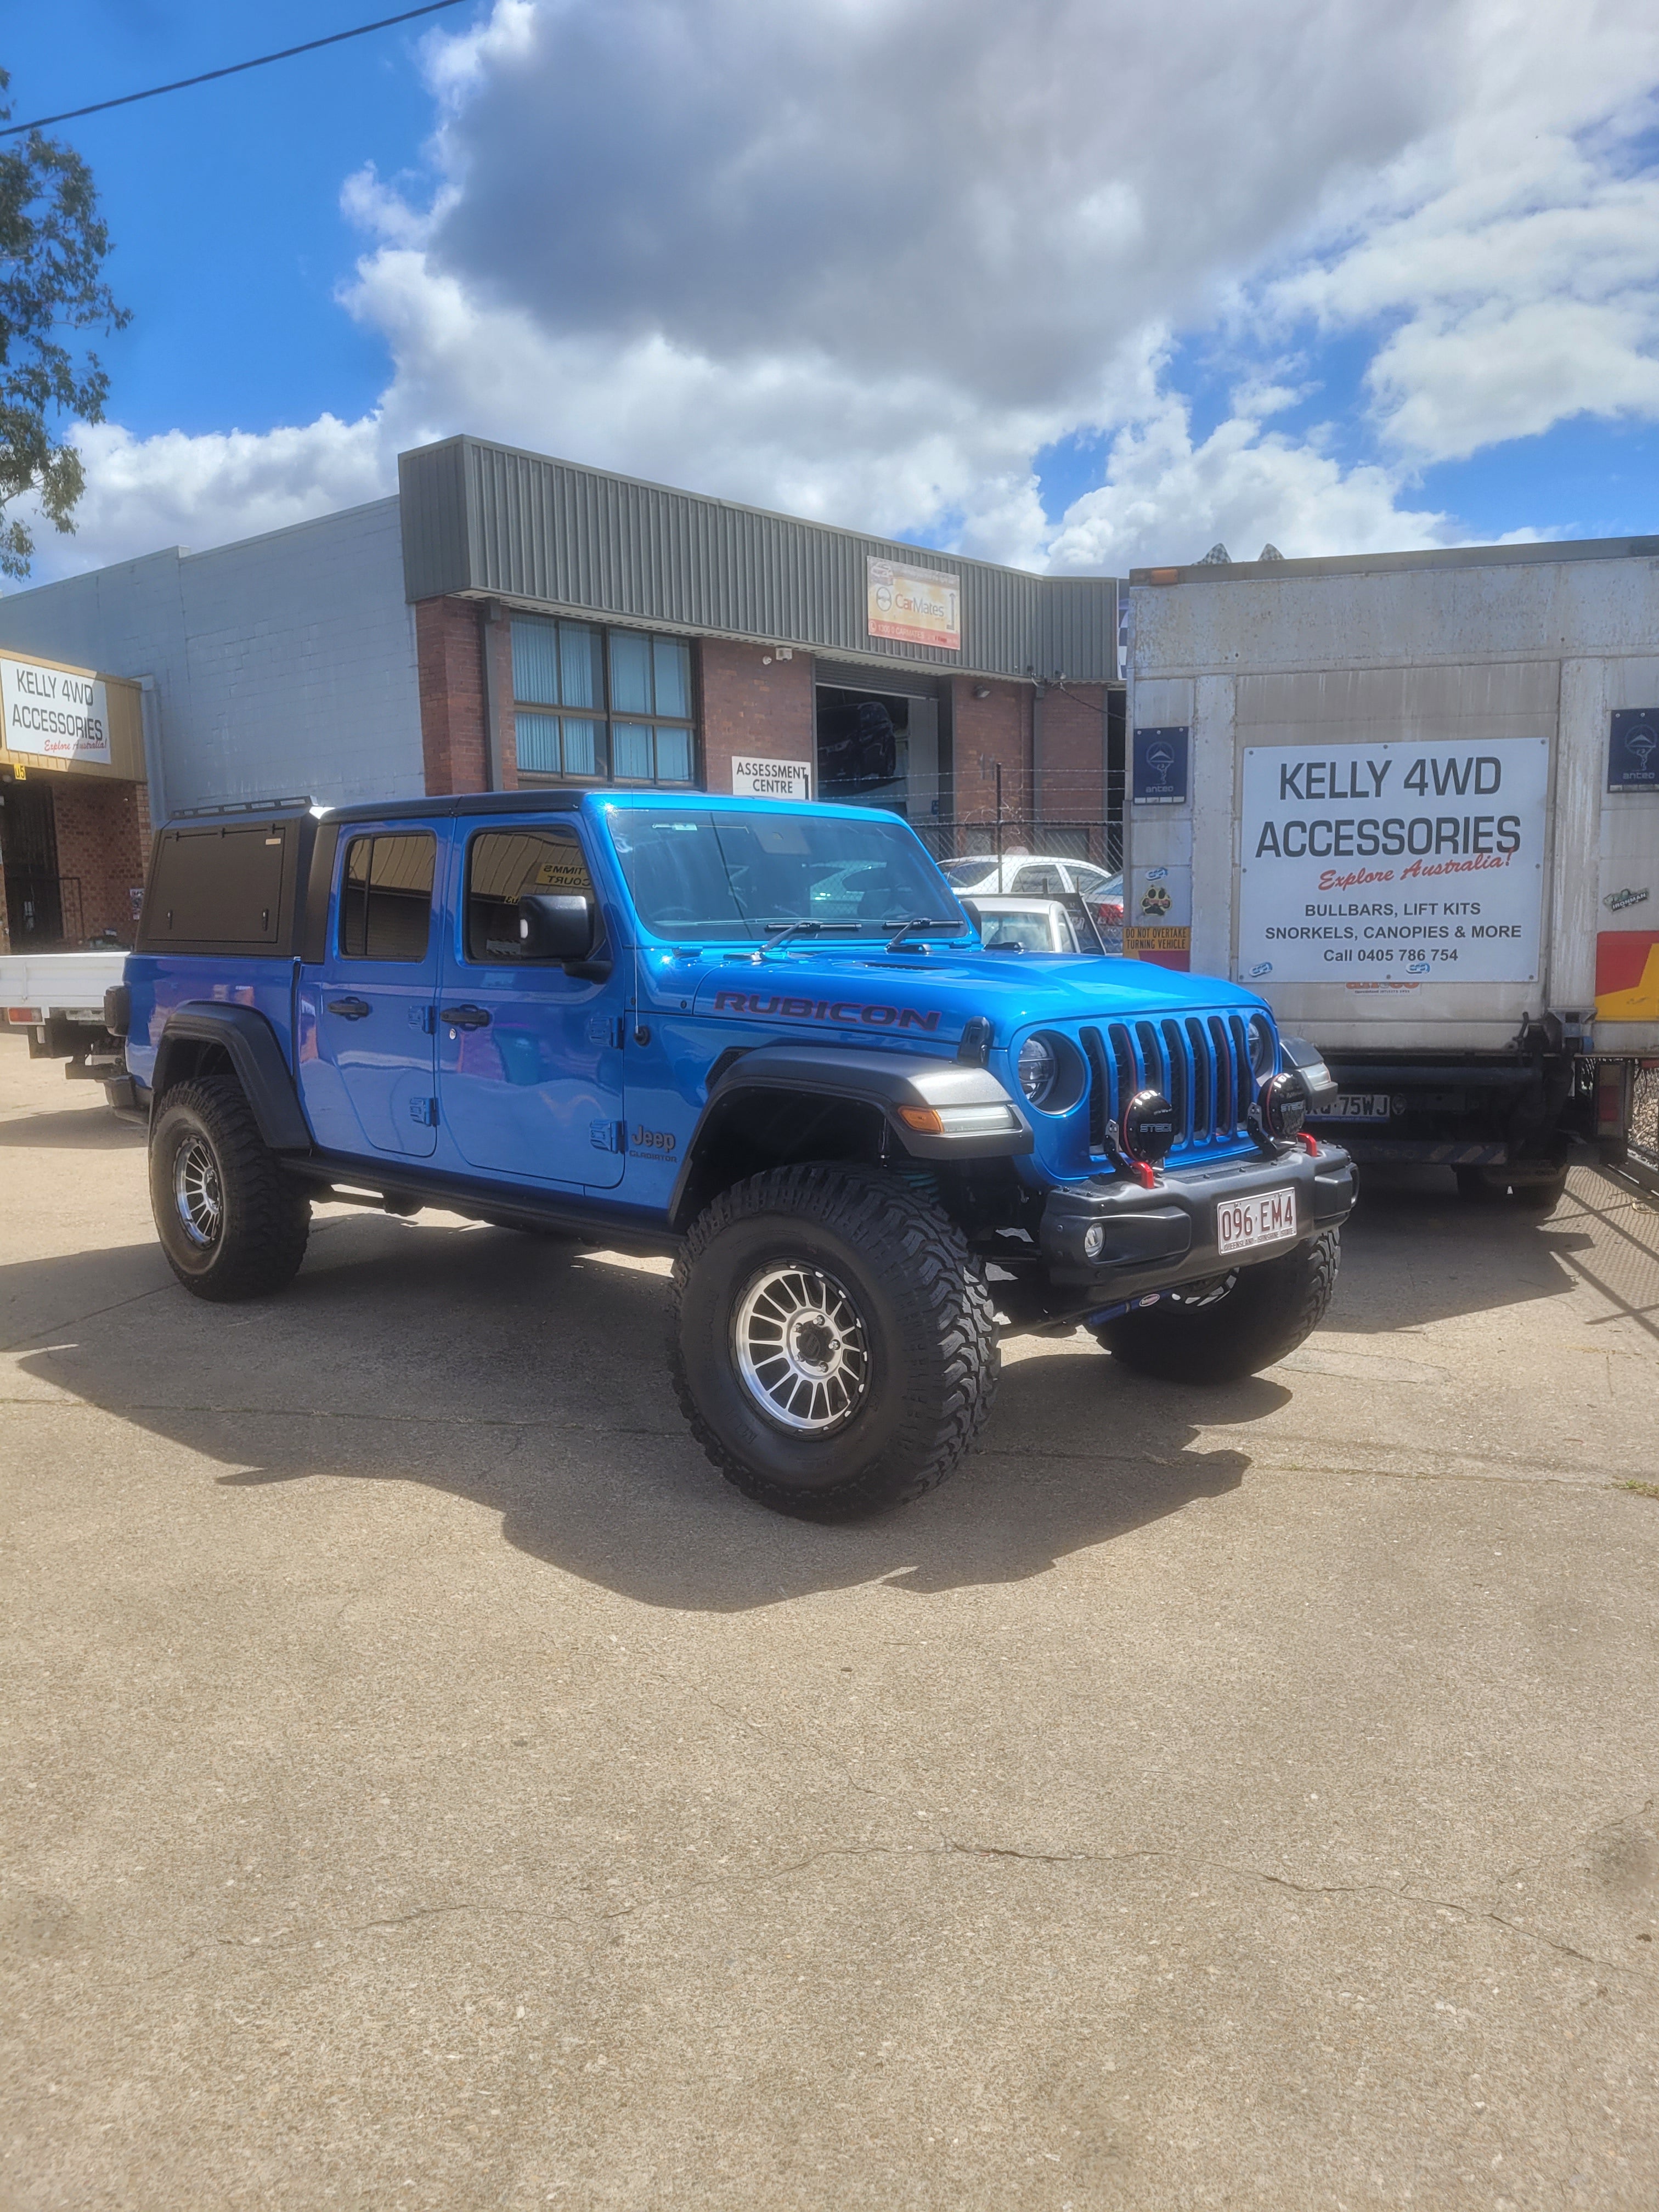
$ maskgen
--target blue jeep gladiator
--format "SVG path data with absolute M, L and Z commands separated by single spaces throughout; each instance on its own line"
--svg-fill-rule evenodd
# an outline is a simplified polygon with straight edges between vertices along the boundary
M 1002 1329 L 1087 1331 L 1135 1370 L 1184 1381 L 1237 1377 L 1281 1358 L 1316 1326 L 1328 1305 L 1355 1179 L 1348 1158 L 1302 1127 L 1325 1072 L 1249 992 L 1131 962 L 987 949 L 922 844 L 902 819 L 866 809 L 641 793 L 548 790 L 318 810 L 300 805 L 174 820 L 156 836 L 137 948 L 107 1015 L 126 1042 L 127 1103 L 149 1109 L 153 1211 L 166 1257 L 188 1291 L 219 1301 L 271 1293 L 301 1267 L 313 1201 L 352 1200 L 404 1216 L 424 1208 L 673 1258 L 670 1362 L 679 1402 L 707 1455 L 741 1491 L 774 1508 L 823 1517 L 870 1511 L 916 1497 L 955 1468 L 991 1407 Z

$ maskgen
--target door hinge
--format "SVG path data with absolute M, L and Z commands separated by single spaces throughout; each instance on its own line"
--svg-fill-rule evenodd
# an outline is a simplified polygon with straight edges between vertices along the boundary
M 439 1121 L 438 1101 L 434 1097 L 410 1098 L 410 1113 L 412 1121 L 423 1127 L 436 1127 Z
M 609 1120 L 597 1120 L 590 1123 L 590 1139 L 594 1147 L 606 1152 L 621 1152 L 625 1150 L 625 1123 Z
M 421 1033 L 430 1036 L 435 1034 L 436 1020 L 435 1008 L 429 1004 L 412 1006 L 410 1010 L 410 1021 Z
M 588 1042 L 611 1048 L 621 1048 L 623 1043 L 624 1025 L 622 1018 L 592 1014 L 587 1020 L 586 1035 Z

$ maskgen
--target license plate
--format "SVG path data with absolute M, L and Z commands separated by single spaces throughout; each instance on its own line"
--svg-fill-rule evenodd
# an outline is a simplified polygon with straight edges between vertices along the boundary
M 1386 1121 L 1390 1117 L 1391 1100 L 1389 1093 L 1340 1093 L 1330 1105 L 1319 1110 L 1309 1118 L 1346 1121 Z
M 1219 1254 L 1225 1255 L 1252 1249 L 1294 1238 L 1297 1232 L 1296 1196 L 1293 1188 L 1243 1199 L 1222 1201 L 1217 1209 L 1217 1239 Z

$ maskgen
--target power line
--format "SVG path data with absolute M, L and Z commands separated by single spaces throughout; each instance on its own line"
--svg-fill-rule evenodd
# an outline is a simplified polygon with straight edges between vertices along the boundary
M 20 135 L 62 122 L 84 117 L 225 77 L 323 48 L 460 4 L 462 0 L 427 0 L 427 3 L 400 14 L 249 60 L 133 94 L 21 124 L 0 127 L 0 138 Z

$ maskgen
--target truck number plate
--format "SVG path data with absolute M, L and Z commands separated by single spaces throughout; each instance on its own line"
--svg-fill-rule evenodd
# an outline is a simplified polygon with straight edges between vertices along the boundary
M 1340 1093 L 1331 1104 L 1310 1115 L 1311 1119 L 1346 1121 L 1386 1121 L 1390 1116 L 1391 1099 L 1389 1093 Z
M 1218 1249 L 1223 1255 L 1293 1239 L 1297 1232 L 1296 1198 L 1293 1188 L 1245 1199 L 1220 1202 L 1217 1212 Z

